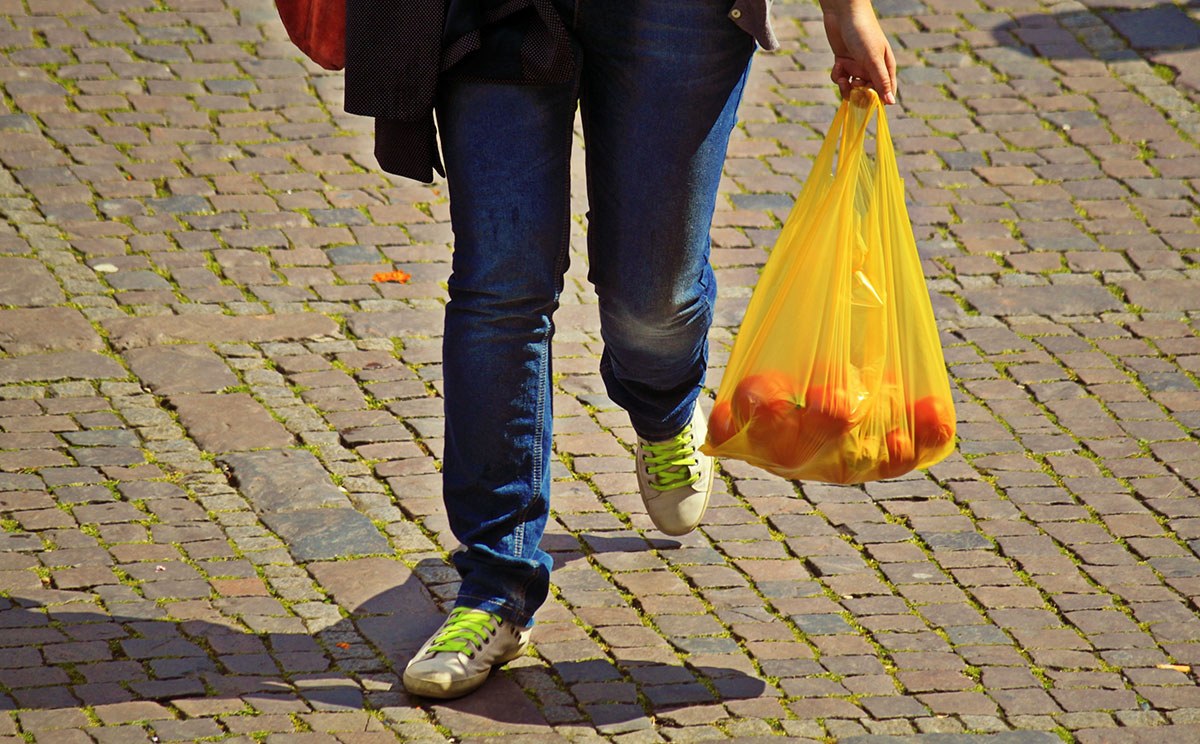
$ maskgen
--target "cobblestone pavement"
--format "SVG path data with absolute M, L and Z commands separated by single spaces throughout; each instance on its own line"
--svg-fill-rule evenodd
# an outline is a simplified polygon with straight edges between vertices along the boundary
M 545 542 L 557 560 L 553 598 L 539 615 L 535 648 L 467 700 L 435 705 L 405 696 L 397 674 L 456 592 L 437 472 L 441 443 L 439 342 L 451 239 L 444 190 L 380 176 L 371 155 L 370 122 L 340 111 L 341 78 L 299 60 L 266 0 L 0 0 L 0 303 L 0 687 L 0 742 L 375 744 L 498 735 L 523 742 L 647 742 L 776 736 L 860 744 L 898 741 L 1115 744 L 1200 742 L 1200 498 L 1200 336 L 1200 235 L 1195 216 L 1200 177 L 1200 29 L 1183 6 L 1116 0 L 1107 8 L 1026 0 L 878 0 L 902 66 L 902 104 L 890 114 L 958 401 L 961 450 L 927 472 L 859 488 L 790 483 L 726 461 L 704 527 L 683 539 L 665 539 L 650 527 L 635 492 L 628 421 L 602 394 L 595 301 L 585 279 L 581 216 L 558 323 L 554 513 Z M 814 4 L 779 5 L 783 52 L 757 58 L 713 231 L 721 294 L 714 340 L 714 385 L 754 281 L 835 108 L 826 47 Z M 409 271 L 408 284 L 373 282 L 376 271 Z

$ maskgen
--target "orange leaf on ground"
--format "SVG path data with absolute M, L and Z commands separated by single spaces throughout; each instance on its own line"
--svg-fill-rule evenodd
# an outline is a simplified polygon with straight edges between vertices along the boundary
M 397 271 L 375 273 L 372 277 L 373 282 L 390 282 L 405 283 L 411 278 L 410 274 L 406 272 L 397 270 Z
M 343 649 L 349 649 L 350 647 L 350 643 L 340 642 L 336 644 L 337 647 Z

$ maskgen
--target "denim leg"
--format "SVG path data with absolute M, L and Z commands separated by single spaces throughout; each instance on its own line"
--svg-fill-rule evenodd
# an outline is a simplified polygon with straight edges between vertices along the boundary
M 485 608 L 521 625 L 532 625 L 532 615 L 547 597 L 551 558 L 538 547 L 548 517 L 552 419 L 551 362 L 552 312 L 556 308 L 568 259 L 569 163 L 577 84 L 554 86 L 487 84 L 453 81 L 442 86 L 437 103 L 455 239 L 443 348 L 446 435 L 443 463 L 443 493 L 451 530 L 466 549 L 453 557 L 462 579 L 458 605 Z
M 728 18 L 728 0 L 633 0 L 624 4 L 583 0 L 575 29 L 585 53 L 580 94 L 587 160 L 589 275 L 598 295 L 605 348 L 600 369 L 609 397 L 628 411 L 634 428 L 643 438 L 664 439 L 677 433 L 688 423 L 704 377 L 707 360 L 707 337 L 717 290 L 709 259 L 709 233 L 724 159 L 755 42 Z

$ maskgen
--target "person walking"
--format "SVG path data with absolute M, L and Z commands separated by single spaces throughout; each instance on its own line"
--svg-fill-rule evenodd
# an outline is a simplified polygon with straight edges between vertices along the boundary
M 429 182 L 435 169 L 447 178 L 454 245 L 443 344 L 445 423 L 443 491 L 449 524 L 463 548 L 452 555 L 462 582 L 451 614 L 408 663 L 402 679 L 409 692 L 438 699 L 462 696 L 483 685 L 491 669 L 524 653 L 536 611 L 547 598 L 552 559 L 539 545 L 549 513 L 552 422 L 551 338 L 568 255 L 570 212 L 570 152 L 577 107 L 582 121 L 586 162 L 588 277 L 598 296 L 604 350 L 598 367 L 610 398 L 627 411 L 636 434 L 637 481 L 649 518 L 665 535 L 684 535 L 699 525 L 712 491 L 713 461 L 698 451 L 705 438 L 705 419 L 697 403 L 705 374 L 716 283 L 709 261 L 709 232 L 726 151 L 755 47 L 778 48 L 770 23 L 770 0 L 450 0 L 414 6 L 379 0 L 348 0 L 346 110 L 376 117 L 376 155 L 384 170 Z M 845 96 L 853 85 L 870 84 L 888 104 L 894 101 L 896 63 L 868 0 L 824 0 L 825 29 L 835 56 L 831 76 Z M 437 154 L 434 110 L 445 163 Z

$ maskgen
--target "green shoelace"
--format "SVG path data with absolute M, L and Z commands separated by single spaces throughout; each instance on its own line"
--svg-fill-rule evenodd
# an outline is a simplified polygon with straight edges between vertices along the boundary
M 643 443 L 644 458 L 649 474 L 657 477 L 649 485 L 660 492 L 696 483 L 700 475 L 691 471 L 690 467 L 697 464 L 694 448 L 692 444 L 691 424 L 674 437 L 661 443 Z
M 472 608 L 458 607 L 451 611 L 448 621 L 429 648 L 427 652 L 456 652 L 465 654 L 469 658 L 473 658 L 474 654 L 481 649 L 484 643 L 497 632 L 500 617 L 486 611 Z

